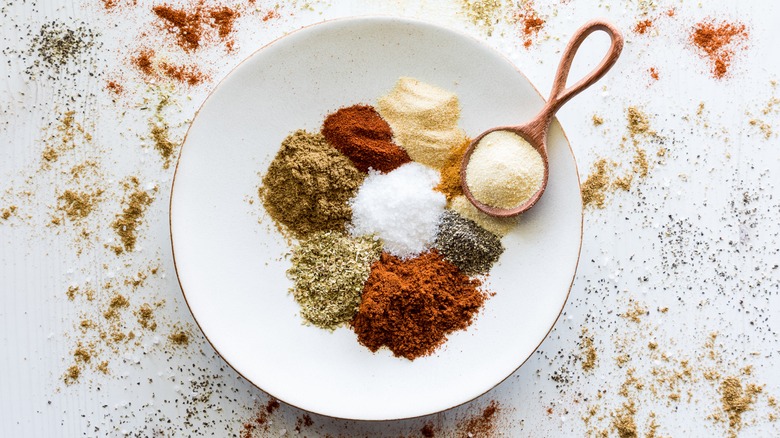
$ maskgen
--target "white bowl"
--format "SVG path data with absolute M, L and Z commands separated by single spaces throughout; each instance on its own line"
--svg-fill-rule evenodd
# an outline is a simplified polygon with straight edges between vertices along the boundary
M 410 76 L 458 93 L 462 108 L 461 125 L 471 137 L 492 126 L 522 123 L 542 107 L 543 98 L 513 64 L 480 42 L 454 31 L 411 20 L 387 17 L 346 19 L 326 22 L 294 32 L 257 51 L 227 76 L 203 104 L 189 129 L 176 170 L 170 209 L 171 230 L 177 274 L 187 302 L 200 328 L 220 355 L 245 378 L 278 399 L 303 409 L 332 417 L 367 420 L 399 419 L 434 413 L 477 398 L 513 373 L 537 348 L 556 321 L 567 298 L 577 266 L 582 234 L 582 207 L 576 163 L 561 127 L 555 121 L 549 135 L 550 180 L 542 200 L 519 220 L 519 225 L 502 240 L 507 249 L 491 273 L 487 285 L 494 293 L 469 329 L 451 335 L 445 345 L 432 355 L 412 361 L 396 358 L 387 350 L 372 353 L 357 342 L 355 334 L 346 327 L 332 332 L 302 324 L 295 301 L 287 292 L 292 283 L 286 278 L 288 245 L 267 217 L 259 225 L 258 214 L 265 216 L 256 194 L 260 179 L 284 138 L 297 128 L 318 131 L 326 115 L 340 107 L 360 103 L 374 104 L 402 76 Z

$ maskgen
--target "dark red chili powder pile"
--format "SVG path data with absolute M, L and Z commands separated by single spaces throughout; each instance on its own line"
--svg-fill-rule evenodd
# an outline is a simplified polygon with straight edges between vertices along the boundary
M 702 55 L 710 61 L 712 74 L 714 78 L 720 79 L 727 75 L 736 51 L 747 47 L 743 44 L 747 41 L 749 34 L 745 25 L 738 22 L 732 23 L 723 21 L 718 23 L 713 19 L 707 19 L 695 25 L 690 36 L 691 42 L 698 48 Z
M 443 258 L 435 249 L 412 259 L 402 260 L 386 253 L 382 254 L 380 260 L 374 263 L 364 287 L 362 300 L 352 325 L 359 342 L 374 352 L 386 345 L 395 356 L 411 360 L 430 354 L 445 341 L 448 334 L 468 327 L 486 299 L 487 294 L 479 290 L 481 282 L 465 275 L 455 266 Z
M 343 154 L 350 158 L 356 168 L 363 172 L 367 172 L 369 168 L 384 172 L 388 172 L 406 163 L 411 161 L 408 153 L 392 142 L 393 134 L 389 125 L 372 106 L 365 105 L 356 105 L 342 108 L 326 117 L 322 127 L 322 134 L 328 142 Z

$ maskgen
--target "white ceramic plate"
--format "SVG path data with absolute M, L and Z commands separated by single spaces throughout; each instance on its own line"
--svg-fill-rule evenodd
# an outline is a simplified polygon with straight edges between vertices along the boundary
M 503 57 L 470 37 L 425 23 L 395 18 L 360 18 L 325 22 L 290 34 L 257 51 L 222 81 L 203 105 L 189 129 L 177 167 L 171 201 L 171 229 L 176 268 L 187 303 L 204 334 L 226 361 L 247 379 L 280 400 L 312 412 L 342 418 L 370 420 L 399 419 L 437 412 L 463 403 L 481 395 L 510 375 L 534 352 L 554 324 L 568 296 L 578 261 L 582 232 L 582 208 L 576 164 L 566 137 L 556 121 L 549 134 L 550 183 L 540 203 L 520 219 L 520 225 L 503 240 L 506 250 L 491 274 L 488 288 L 496 293 L 470 328 L 454 334 L 434 355 L 410 361 L 393 357 L 387 350 L 374 354 L 359 344 L 353 332 L 346 328 L 332 332 L 302 325 L 286 276 L 288 246 L 267 217 L 258 225 L 258 210 L 265 216 L 256 194 L 260 178 L 286 136 L 295 129 L 319 130 L 325 115 L 345 105 L 374 102 L 402 76 L 411 76 L 458 93 L 462 108 L 461 126 L 472 136 L 492 126 L 515 124 L 531 118 L 544 101 L 525 76 Z

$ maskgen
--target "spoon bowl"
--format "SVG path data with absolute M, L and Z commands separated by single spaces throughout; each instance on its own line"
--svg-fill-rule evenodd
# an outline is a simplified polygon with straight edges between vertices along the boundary
M 518 215 L 534 206 L 543 194 L 547 186 L 549 171 L 549 163 L 547 151 L 547 134 L 554 115 L 561 106 L 604 76 L 617 60 L 622 50 L 624 42 L 622 34 L 615 26 L 608 22 L 600 20 L 594 20 L 581 27 L 574 35 L 565 50 L 555 76 L 550 97 L 539 113 L 532 119 L 523 125 L 494 127 L 476 136 L 467 149 L 461 162 L 460 175 L 462 190 L 467 199 L 479 210 L 488 215 L 496 217 L 510 217 Z M 513 208 L 500 208 L 486 204 L 475 198 L 468 186 L 467 179 L 467 168 L 473 152 L 484 137 L 494 131 L 507 131 L 518 135 L 526 141 L 540 154 L 544 167 L 543 178 L 540 187 L 528 200 Z M 581 45 L 589 35 L 596 31 L 602 31 L 608 34 L 611 40 L 610 48 L 598 66 L 582 79 L 571 87 L 565 88 L 569 72 L 576 53 Z

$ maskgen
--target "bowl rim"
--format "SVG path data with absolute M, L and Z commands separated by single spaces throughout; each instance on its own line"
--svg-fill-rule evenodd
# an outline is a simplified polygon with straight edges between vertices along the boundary
M 368 14 L 329 19 L 320 21 L 303 26 L 276 38 L 255 50 L 230 70 L 209 92 L 193 115 L 182 141 L 174 170 L 169 199 L 168 212 L 169 233 L 171 244 L 171 255 L 178 285 L 188 309 L 199 330 L 212 348 L 223 361 L 244 380 L 274 399 L 305 412 L 310 412 L 327 418 L 372 423 L 420 418 L 446 411 L 468 404 L 492 391 L 517 372 L 534 354 L 548 337 L 560 318 L 569 299 L 579 266 L 582 249 L 584 226 L 584 208 L 581 202 L 579 243 L 577 251 L 577 258 L 565 298 L 556 317 L 552 322 L 547 332 L 530 354 L 511 372 L 483 392 L 465 401 L 441 410 L 413 416 L 378 419 L 357 419 L 318 413 L 287 402 L 265 390 L 234 367 L 220 351 L 202 328 L 187 299 L 187 295 L 181 282 L 175 254 L 176 253 L 173 235 L 172 212 L 174 189 L 182 154 L 193 123 L 203 107 L 215 92 L 233 73 L 261 51 L 277 43 L 288 36 L 319 26 L 350 22 L 380 21 L 401 23 L 443 30 L 470 39 L 503 58 L 528 82 L 536 93 L 546 102 L 547 100 L 532 81 L 505 55 L 485 42 L 463 31 L 423 20 L 392 15 L 378 14 Z M 577 161 L 569 139 L 562 125 L 558 123 L 574 162 L 574 167 L 577 178 L 578 193 L 581 201 L 581 184 Z

